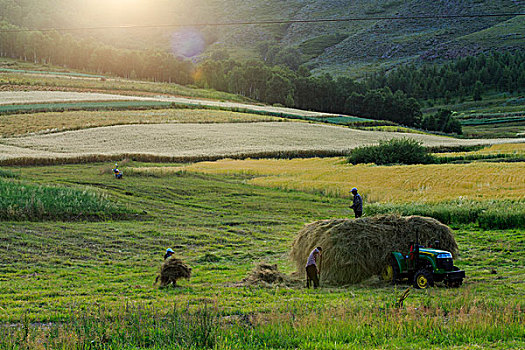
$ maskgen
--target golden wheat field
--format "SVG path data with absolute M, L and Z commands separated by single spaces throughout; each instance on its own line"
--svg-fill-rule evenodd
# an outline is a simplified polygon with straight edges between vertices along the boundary
M 39 113 L 29 114 L 0 115 L 0 137 L 16 136 L 31 133 L 44 133 L 92 128 L 96 127 L 117 125 L 134 124 L 169 123 L 230 123 L 276 121 L 286 121 L 282 118 L 226 111 L 198 110 L 188 109 L 158 109 L 160 110 L 135 111 L 131 110 L 117 111 L 74 111 Z
M 509 154 L 520 155 L 525 154 L 525 143 L 504 143 L 502 144 L 494 144 L 489 147 L 485 147 L 479 150 L 470 152 L 456 152 L 452 155 L 457 156 L 480 155 L 505 154 Z M 436 153 L 437 156 L 450 156 L 450 153 Z
M 446 146 L 501 143 L 509 141 L 504 139 L 465 140 L 429 135 L 366 131 L 334 126 L 296 122 L 256 122 L 252 123 L 232 123 L 198 124 L 193 123 L 124 125 L 104 127 L 39 135 L 30 135 L 0 139 L 0 144 L 30 150 L 36 154 L 42 152 L 41 157 L 50 157 L 65 158 L 82 155 L 146 154 L 171 157 L 226 156 L 258 154 L 266 152 L 307 152 L 314 153 L 330 152 L 342 154 L 358 146 L 374 144 L 381 140 L 404 137 L 409 137 L 417 140 L 428 146 Z M 0 156 L 0 160 L 24 157 L 16 152 L 3 152 Z
M 357 187 L 369 203 L 378 202 L 386 202 L 397 203 L 413 201 L 422 202 L 436 202 L 455 199 L 525 199 L 525 163 L 484 163 L 429 165 L 396 166 L 352 165 L 345 162 L 343 158 L 311 158 L 309 159 L 277 160 L 222 160 L 215 162 L 202 162 L 184 167 L 184 171 L 218 174 L 241 174 L 255 176 L 247 182 L 254 185 L 312 192 L 321 192 L 342 197 L 349 196 L 349 190 L 353 187 Z M 167 171 L 150 169 L 146 171 Z

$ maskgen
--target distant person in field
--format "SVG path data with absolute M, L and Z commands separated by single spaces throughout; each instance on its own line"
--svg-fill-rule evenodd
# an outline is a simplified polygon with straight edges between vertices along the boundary
M 358 191 L 356 187 L 352 188 L 351 192 L 353 195 L 353 203 L 354 204 L 349 207 L 354 210 L 355 218 L 358 218 L 362 216 L 363 212 L 363 204 L 362 199 Z
M 165 255 L 164 256 L 164 260 L 168 259 L 170 257 L 175 253 L 172 248 L 168 248 L 166 251 Z
M 118 165 L 119 164 L 115 163 L 115 167 L 116 168 L 112 169 L 115 177 L 118 179 L 121 179 L 123 175 L 121 171 L 118 169 Z
M 310 289 L 310 282 L 313 282 L 313 288 L 319 288 L 319 276 L 320 272 L 318 264 L 320 257 L 322 253 L 322 247 L 315 247 L 310 254 L 307 260 L 306 267 L 306 280 L 307 278 L 306 287 Z

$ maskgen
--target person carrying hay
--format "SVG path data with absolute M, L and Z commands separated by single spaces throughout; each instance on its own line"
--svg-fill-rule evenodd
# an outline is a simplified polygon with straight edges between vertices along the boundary
M 358 193 L 357 188 L 353 187 L 351 191 L 354 197 L 353 198 L 353 205 L 349 207 L 354 210 L 355 218 L 358 218 L 362 216 L 363 212 L 363 204 L 361 196 Z
M 160 273 L 156 278 L 154 284 L 160 281 L 160 286 L 165 287 L 171 285 L 175 288 L 177 285 L 177 280 L 183 278 L 190 279 L 191 275 L 191 267 L 185 264 L 182 260 L 175 257 L 174 252 L 171 248 L 168 248 L 165 257 L 165 259 L 160 268 Z
M 309 289 L 311 280 L 313 283 L 313 288 L 315 289 L 319 287 L 319 277 L 320 271 L 317 263 L 322 253 L 322 247 L 315 247 L 310 254 L 307 260 L 306 267 L 306 287 Z

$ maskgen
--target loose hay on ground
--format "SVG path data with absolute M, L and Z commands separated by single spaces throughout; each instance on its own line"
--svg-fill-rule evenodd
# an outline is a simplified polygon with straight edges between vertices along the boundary
M 181 260 L 175 257 L 171 257 L 164 261 L 160 268 L 160 272 L 155 281 L 156 284 L 160 279 L 160 286 L 163 287 L 173 284 L 173 286 L 176 286 L 176 280 L 183 278 L 189 279 L 191 276 L 191 267 L 189 267 Z
M 257 286 L 270 287 L 278 285 L 285 286 L 291 286 L 296 285 L 299 281 L 283 273 L 279 272 L 277 264 L 258 263 L 250 274 L 239 283 L 239 285 L 248 286 Z
M 418 233 L 420 244 L 425 244 L 439 240 L 440 244 L 439 248 L 451 252 L 455 257 L 458 253 L 458 248 L 450 228 L 431 218 L 416 216 L 403 217 L 394 215 L 383 215 L 385 216 L 368 217 L 357 219 L 337 219 L 316 221 L 305 226 L 297 235 L 292 246 L 290 257 L 295 263 L 299 272 L 304 271 L 306 261 L 309 254 L 314 247 L 321 246 L 323 250 L 321 265 L 321 281 L 337 285 L 356 283 L 380 273 L 382 268 L 389 262 L 393 251 L 408 252 L 409 244 L 414 241 Z

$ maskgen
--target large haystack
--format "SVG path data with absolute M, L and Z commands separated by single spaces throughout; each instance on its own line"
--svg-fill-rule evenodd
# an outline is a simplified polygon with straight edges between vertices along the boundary
M 419 243 L 425 245 L 439 239 L 440 243 L 439 248 L 450 252 L 455 256 L 459 251 L 450 228 L 431 218 L 416 216 L 403 217 L 394 215 L 386 215 L 384 216 L 368 217 L 357 219 L 337 219 L 317 221 L 306 225 L 297 235 L 294 241 L 290 255 L 296 265 L 299 272 L 303 272 L 307 258 L 312 249 L 320 245 L 323 249 L 321 264 L 321 281 L 339 285 L 355 283 L 380 273 L 385 264 L 390 261 L 390 252 L 397 251 L 407 253 L 411 242 L 415 241 L 417 232 L 419 239 Z
M 163 287 L 172 284 L 176 287 L 176 280 L 183 278 L 189 279 L 191 276 L 191 268 L 186 265 L 183 261 L 173 256 L 164 261 L 160 268 L 160 272 L 155 281 L 156 284 L 160 279 L 160 286 Z

